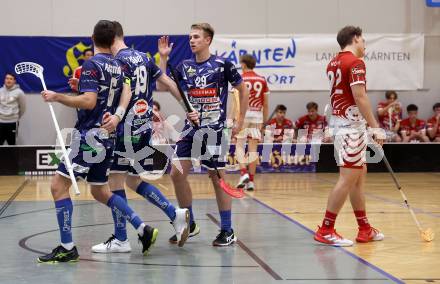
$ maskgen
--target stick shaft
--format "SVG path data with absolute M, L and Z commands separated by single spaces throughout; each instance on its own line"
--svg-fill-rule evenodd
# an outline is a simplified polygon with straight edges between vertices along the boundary
M 73 170 L 66 148 L 59 126 L 53 107 L 52 103 L 48 103 L 51 115 L 55 128 L 58 140 L 59 140 L 66 165 L 72 184 L 73 187 L 76 195 L 79 195 L 80 193 L 73 171 Z M 47 90 L 47 88 L 43 77 L 40 77 L 41 82 L 44 90 Z
M 387 158 L 386 157 L 384 152 L 382 148 L 379 149 L 381 149 L 381 153 L 383 157 L 383 160 L 395 184 L 400 193 L 405 204 L 411 215 L 419 230 L 419 231 L 423 231 L 420 223 L 417 218 L 415 213 L 412 208 L 409 204 L 406 196 L 402 189 L 400 184 L 397 179 L 393 170 Z

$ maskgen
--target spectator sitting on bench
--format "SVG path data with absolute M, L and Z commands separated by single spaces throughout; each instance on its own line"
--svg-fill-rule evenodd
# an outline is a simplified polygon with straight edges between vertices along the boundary
M 429 119 L 427 123 L 427 131 L 428 135 L 432 140 L 434 142 L 440 142 L 440 103 L 437 103 L 433 105 L 434 116 Z
M 417 118 L 418 112 L 418 108 L 415 104 L 411 104 L 407 106 L 408 118 L 401 121 L 400 125 L 403 142 L 431 142 L 426 134 L 426 125 L 425 121 Z

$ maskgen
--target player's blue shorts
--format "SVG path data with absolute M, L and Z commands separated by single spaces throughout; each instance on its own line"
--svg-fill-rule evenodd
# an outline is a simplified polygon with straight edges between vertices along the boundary
M 229 146 L 227 137 L 223 131 L 223 126 L 215 129 L 209 128 L 201 128 L 197 130 L 188 125 L 186 125 L 183 130 L 180 138 L 178 142 L 176 142 L 176 146 L 173 161 L 186 160 L 199 160 L 202 166 L 210 170 L 214 170 L 213 162 L 216 163 L 217 169 L 224 169 L 226 164 L 226 159 Z M 208 152 L 202 143 L 202 139 L 206 139 L 206 143 L 208 150 Z
M 107 183 L 110 167 L 113 162 L 114 138 L 101 139 L 97 137 L 93 137 L 93 141 L 89 141 L 92 139 L 87 139 L 78 132 L 72 134 L 72 141 L 69 152 L 69 157 L 72 165 L 74 177 L 83 179 L 93 185 L 102 185 Z M 64 159 L 58 166 L 57 173 L 67 178 L 70 178 Z
M 147 130 L 139 134 L 130 136 L 125 136 L 121 135 L 117 137 L 114 155 L 114 160 L 109 173 L 127 173 L 130 175 L 136 176 L 145 172 L 149 173 L 153 171 L 153 154 L 155 153 L 155 149 L 151 147 L 151 130 Z

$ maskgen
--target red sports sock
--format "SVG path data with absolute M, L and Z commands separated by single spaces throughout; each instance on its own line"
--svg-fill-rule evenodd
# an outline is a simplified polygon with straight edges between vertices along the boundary
M 254 174 L 249 174 L 249 181 L 253 182 L 254 180 Z
M 240 173 L 241 175 L 245 175 L 247 173 L 247 169 L 246 168 L 242 168 L 241 170 L 240 168 Z
M 335 227 L 334 226 L 336 220 L 337 214 L 331 212 L 327 210 L 325 214 L 325 216 L 323 220 L 322 227 L 320 227 L 324 230 L 331 230 Z
M 366 211 L 362 210 L 355 210 L 354 213 L 355 214 L 358 225 L 361 230 L 367 230 L 371 228 L 370 223 L 369 225 L 368 219 L 366 215 Z

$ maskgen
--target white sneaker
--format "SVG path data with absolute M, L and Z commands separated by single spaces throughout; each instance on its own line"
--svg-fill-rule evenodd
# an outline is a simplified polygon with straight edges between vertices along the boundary
M 92 247 L 92 252 L 97 253 L 126 253 L 131 252 L 131 247 L 128 239 L 124 241 L 119 241 L 113 234 L 108 240 L 102 243 L 96 245 Z
M 172 223 L 176 232 L 177 241 L 179 247 L 182 247 L 188 238 L 190 229 L 190 224 L 189 226 L 190 218 L 190 213 L 188 209 L 184 208 L 185 209 L 177 208 L 175 211 L 176 215 L 175 219 Z
M 241 175 L 238 183 L 236 187 L 239 188 L 244 188 L 249 181 L 249 177 L 248 173 L 243 174 L 245 175 Z
M 326 231 L 320 228 L 315 232 L 314 239 L 319 242 L 327 245 L 341 247 L 348 247 L 353 245 L 353 241 L 344 238 L 335 231 L 337 230 L 331 229 L 330 231 Z
M 255 187 L 254 184 L 254 182 L 253 181 L 249 181 L 247 184 L 246 190 L 247 189 L 249 191 L 253 191 Z
M 359 230 L 356 239 L 357 242 L 364 243 L 375 241 L 382 241 L 384 238 L 385 237 L 383 233 L 371 226 L 369 230 Z

